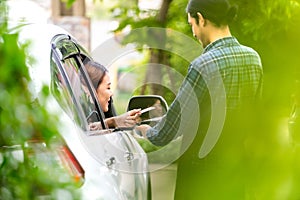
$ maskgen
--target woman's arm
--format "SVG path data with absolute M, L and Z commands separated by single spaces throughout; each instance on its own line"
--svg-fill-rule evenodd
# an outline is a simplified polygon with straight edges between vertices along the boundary
M 116 116 L 108 118 L 105 119 L 105 123 L 107 124 L 109 128 L 128 127 L 133 127 L 138 123 L 140 122 L 140 118 L 141 112 L 140 114 L 141 109 L 134 109 L 132 110 L 127 112 L 121 115 Z M 100 122 L 96 122 L 91 124 L 90 125 L 90 130 L 97 130 L 102 129 L 101 124 Z

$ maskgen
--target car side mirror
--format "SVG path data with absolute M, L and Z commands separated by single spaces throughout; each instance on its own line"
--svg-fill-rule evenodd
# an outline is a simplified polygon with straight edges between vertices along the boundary
M 151 126 L 155 125 L 166 113 L 168 109 L 168 106 L 164 98 L 158 95 L 139 95 L 137 96 L 133 96 L 129 101 L 127 111 L 134 109 L 142 109 L 141 120 L 141 124 L 148 124 Z

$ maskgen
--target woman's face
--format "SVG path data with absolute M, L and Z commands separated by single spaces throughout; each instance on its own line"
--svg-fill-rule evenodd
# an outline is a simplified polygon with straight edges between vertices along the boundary
M 110 98 L 113 94 L 110 88 L 111 86 L 110 78 L 108 74 L 106 73 L 104 76 L 102 81 L 99 85 L 96 91 L 97 93 L 98 100 L 103 111 L 103 112 L 107 112 L 108 110 L 108 109 Z

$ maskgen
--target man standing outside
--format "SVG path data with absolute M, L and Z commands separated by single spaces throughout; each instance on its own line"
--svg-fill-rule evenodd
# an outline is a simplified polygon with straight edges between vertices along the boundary
M 193 61 L 189 67 L 187 74 L 174 101 L 162 121 L 152 128 L 144 126 L 137 127 L 154 145 L 163 146 L 167 144 L 179 135 L 183 135 L 183 144 L 187 140 L 194 139 L 188 147 L 178 161 L 178 168 L 175 195 L 175 199 L 202 199 L 244 199 L 247 191 L 247 181 L 243 180 L 247 175 L 245 170 L 247 159 L 243 154 L 246 134 L 242 127 L 250 126 L 243 120 L 245 112 L 240 110 L 255 102 L 261 94 L 263 71 L 260 58 L 257 52 L 251 48 L 241 45 L 236 38 L 231 35 L 229 24 L 236 17 L 237 7 L 230 5 L 227 0 L 190 0 L 186 9 L 188 18 L 193 34 L 203 46 L 203 53 Z M 224 101 L 226 117 L 221 135 L 211 151 L 203 157 L 199 157 L 199 150 L 205 138 L 214 111 L 211 106 L 217 101 Z M 194 124 L 198 126 L 195 138 L 190 136 L 189 125 Z M 192 113 L 195 108 L 190 107 L 196 103 L 191 100 L 193 95 L 196 96 L 199 113 Z M 219 94 L 220 88 L 224 88 L 225 95 Z

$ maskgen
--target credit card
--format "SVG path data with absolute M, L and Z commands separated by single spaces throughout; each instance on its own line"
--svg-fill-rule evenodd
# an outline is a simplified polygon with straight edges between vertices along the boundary
M 156 108 L 152 106 L 153 107 L 149 107 L 144 109 L 140 111 L 141 113 L 142 114 L 146 112 L 148 112 L 152 110 L 156 109 Z

